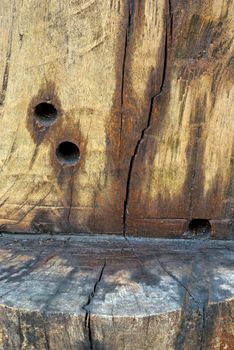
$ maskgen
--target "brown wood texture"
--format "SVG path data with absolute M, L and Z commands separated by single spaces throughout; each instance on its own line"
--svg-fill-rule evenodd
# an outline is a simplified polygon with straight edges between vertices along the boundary
M 233 277 L 234 259 L 234 242 L 213 241 L 153 239 L 147 238 L 125 238 L 121 236 L 99 235 L 47 237 L 35 235 L 25 236 L 11 234 L 6 237 L 0 237 L 0 262 L 1 266 L 0 285 L 0 349 L 13 350 L 160 350 L 234 350 L 234 281 Z
M 143 133 L 133 158 L 129 192 L 127 228 L 128 233 L 150 232 L 154 234 L 180 234 L 188 228 L 188 220 L 197 218 L 210 220 L 214 234 L 226 234 L 233 237 L 233 200 L 234 196 L 233 175 L 234 115 L 233 103 L 234 99 L 233 76 L 233 55 L 234 1 L 171 1 L 167 6 L 166 36 L 164 40 L 164 68 L 160 89 L 156 89 L 152 102 L 152 109 L 149 113 L 147 126 Z
M 1 0 L 0 5 L 0 113 L 1 119 L 0 142 L 0 230 L 14 232 L 73 232 L 110 233 L 159 236 L 180 236 L 187 231 L 190 219 L 210 219 L 213 237 L 233 238 L 234 199 L 233 169 L 234 121 L 233 112 L 234 90 L 233 86 L 234 66 L 233 36 L 234 20 L 234 0 L 216 0 L 131 0 L 67 0 L 63 1 Z M 55 155 L 59 143 L 69 141 L 79 146 L 81 160 L 74 166 L 61 165 Z M 36 119 L 35 108 L 41 102 L 48 102 L 57 109 L 57 118 L 49 124 L 44 124 Z

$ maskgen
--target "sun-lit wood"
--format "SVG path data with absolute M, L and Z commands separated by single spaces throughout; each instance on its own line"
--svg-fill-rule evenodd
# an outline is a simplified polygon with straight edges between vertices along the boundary
M 0 4 L 0 114 L 1 118 L 0 141 L 0 222 L 2 231 L 46 233 L 51 232 L 63 232 L 110 233 L 159 236 L 179 236 L 188 231 L 189 223 L 192 219 L 209 219 L 213 237 L 233 238 L 233 204 L 234 200 L 233 169 L 234 120 L 233 115 L 234 90 L 233 86 L 234 66 L 233 34 L 234 22 L 234 0 L 192 0 L 188 1 L 162 0 L 129 1 L 125 0 L 68 0 L 64 1 L 2 0 Z M 76 156 L 69 148 L 64 150 L 65 154 L 58 154 L 59 144 L 68 141 L 79 147 L 80 159 L 69 159 Z M 35 112 L 35 107 L 42 102 L 53 105 L 57 112 L 53 117 L 49 111 L 42 111 L 42 117 Z
M 0 291 L 0 348 L 5 350 L 97 350 L 101 349 L 120 350 L 126 349 L 147 350 L 215 350 L 219 349 L 234 350 L 234 291 L 233 287 L 234 241 L 197 241 L 131 238 L 127 240 L 120 236 L 94 235 L 84 235 L 76 237 L 64 236 L 56 238 L 28 235 L 23 237 L 19 234 L 0 238 L 0 262 L 1 266 Z

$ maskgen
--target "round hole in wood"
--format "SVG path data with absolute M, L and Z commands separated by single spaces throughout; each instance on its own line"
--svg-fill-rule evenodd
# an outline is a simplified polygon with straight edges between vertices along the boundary
M 46 102 L 42 102 L 35 107 L 35 115 L 38 121 L 39 120 L 42 124 L 47 125 L 49 125 L 53 123 L 56 119 L 58 115 L 58 114 L 57 110 L 53 104 Z
M 210 235 L 211 231 L 211 225 L 208 219 L 192 219 L 189 224 L 189 230 L 192 234 L 200 236 L 206 235 Z
M 72 166 L 76 164 L 77 164 L 80 158 L 80 151 L 78 146 L 74 143 L 67 141 L 60 143 L 57 148 L 56 153 L 57 158 L 62 165 Z

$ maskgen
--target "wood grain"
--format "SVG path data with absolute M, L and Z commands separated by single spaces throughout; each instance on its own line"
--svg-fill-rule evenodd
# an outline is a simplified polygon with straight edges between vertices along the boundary
M 0 145 L 0 223 L 2 231 L 44 233 L 48 232 L 61 233 L 114 233 L 119 234 L 179 237 L 188 230 L 190 220 L 195 218 L 210 220 L 213 237 L 233 238 L 234 193 L 233 174 L 234 121 L 233 116 L 233 56 L 234 0 L 223 1 L 203 0 L 178 1 L 160 0 L 131 1 L 125 0 L 91 0 L 39 1 L 3 0 L 0 5 L 0 114 L 1 118 Z M 75 166 L 62 166 L 55 155 L 58 144 L 67 140 L 79 146 L 80 160 Z M 54 105 L 58 113 L 56 121 L 46 126 L 36 120 L 35 107 L 40 103 L 46 101 Z
M 233 112 L 233 42 L 234 2 L 192 1 L 188 3 L 180 1 L 172 1 L 167 14 L 166 60 L 164 64 L 165 73 L 162 87 L 159 94 L 154 97 L 152 112 L 149 123 L 142 136 L 134 156 L 129 191 L 127 232 L 131 234 L 140 234 L 143 230 L 146 234 L 163 235 L 180 235 L 187 230 L 189 221 L 195 218 L 210 220 L 214 236 L 233 238 L 233 201 L 234 197 L 233 176 L 234 125 Z
M 73 237 L 65 236 L 56 239 L 50 236 L 32 236 L 11 235 L 0 238 L 0 262 L 1 266 L 0 287 L 0 348 L 8 350 L 20 349 L 25 350 L 95 349 L 178 350 L 194 350 L 201 349 L 212 350 L 221 349 L 232 350 L 234 345 L 234 293 L 233 286 L 234 242 L 170 240 L 131 238 L 127 240 L 122 237 L 102 235 Z
M 11 231 L 62 231 L 93 232 L 97 231 L 122 232 L 122 208 L 124 187 L 121 191 L 114 191 L 115 187 L 121 188 L 118 173 L 118 144 L 120 121 L 118 117 L 120 105 L 116 91 L 121 91 L 121 77 L 122 73 L 121 62 L 124 50 L 124 36 L 126 24 L 127 8 L 124 1 L 76 1 L 54 2 L 30 0 L 22 3 L 16 0 L 14 11 L 14 26 L 9 26 L 9 34 L 5 35 L 11 47 L 5 49 L 7 57 L 7 92 L 5 81 L 3 90 L 4 104 L 2 111 L 1 160 L 0 195 L 1 201 L 1 223 Z M 66 140 L 79 144 L 81 158 L 77 167 L 61 167 L 56 158 L 55 151 L 58 144 Z M 35 126 L 33 113 L 36 104 L 48 100 L 58 109 L 58 117 L 55 123 L 48 128 L 40 129 Z M 5 22 L 12 16 L 13 1 L 9 1 L 1 4 Z M 112 219 L 103 221 L 104 214 Z

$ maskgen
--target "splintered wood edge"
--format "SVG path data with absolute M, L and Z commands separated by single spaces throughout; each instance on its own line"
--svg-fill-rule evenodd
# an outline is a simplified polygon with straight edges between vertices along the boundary
M 136 349 L 198 349 L 202 342 L 207 350 L 212 348 L 214 342 L 228 344 L 227 349 L 232 349 L 234 325 L 234 284 L 233 280 L 234 254 L 234 242 L 227 241 L 142 239 L 129 237 L 104 236 L 52 237 L 48 236 L 6 235 L 0 239 L 1 266 L 0 287 L 0 348 L 15 349 L 101 349 L 122 349 L 129 346 Z

